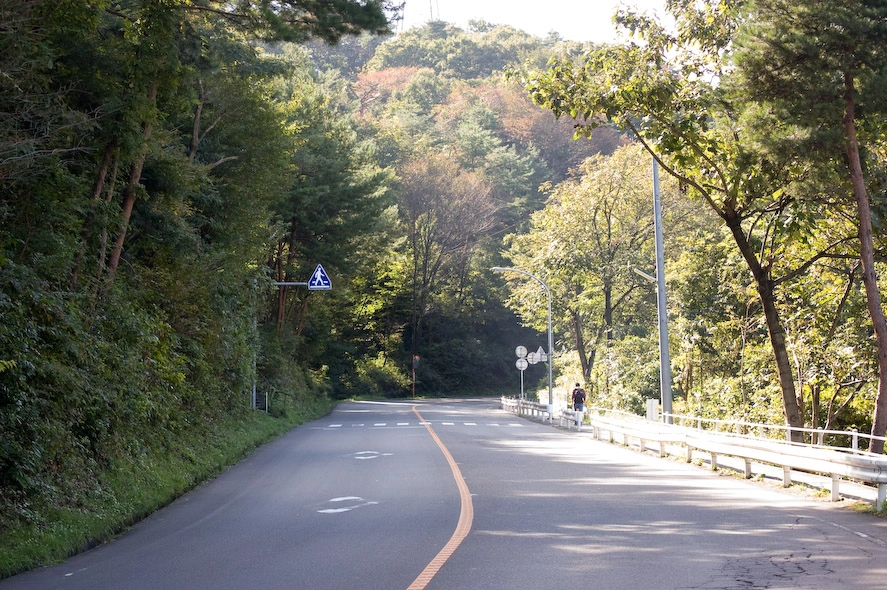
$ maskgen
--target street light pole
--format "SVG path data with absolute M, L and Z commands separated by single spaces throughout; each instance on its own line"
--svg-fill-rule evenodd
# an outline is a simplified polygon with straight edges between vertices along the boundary
M 659 346 L 660 366 L 660 396 L 664 422 L 669 424 L 673 423 L 672 394 L 672 383 L 669 346 L 665 275 L 664 268 L 664 256 L 660 188 L 657 162 L 654 157 L 652 164 L 652 170 L 654 194 L 654 233 L 656 256 L 656 273 L 655 277 L 629 265 L 632 271 L 643 278 L 656 284 Z
M 548 404 L 550 409 L 553 405 L 553 358 L 554 354 L 553 347 L 552 314 L 552 302 L 550 289 L 545 282 L 534 274 L 519 269 L 508 267 L 497 267 L 490 268 L 494 272 L 513 272 L 527 276 L 537 281 L 543 288 L 547 297 L 547 313 L 548 335 L 548 391 L 549 399 Z
M 672 388 L 671 369 L 669 351 L 668 326 L 664 264 L 664 255 L 661 206 L 658 165 L 654 157 L 652 164 L 652 169 L 654 189 L 654 232 L 656 251 L 657 307 L 659 330 L 660 370 L 660 386 L 662 403 L 663 421 L 669 424 L 673 423 L 672 412 Z

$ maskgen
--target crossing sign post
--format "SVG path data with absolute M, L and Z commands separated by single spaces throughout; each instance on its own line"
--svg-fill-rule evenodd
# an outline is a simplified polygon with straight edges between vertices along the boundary
M 276 281 L 271 284 L 277 287 L 306 286 L 311 291 L 319 290 L 332 290 L 331 281 L 320 263 L 317 265 L 308 282 L 302 281 Z
M 309 281 L 307 286 L 309 290 L 331 290 L 332 286 L 329 278 L 321 264 L 318 264 Z
M 332 289 L 331 281 L 320 263 L 318 265 L 307 282 L 303 281 L 274 281 L 272 284 L 276 287 L 298 287 L 307 286 L 309 291 L 322 290 L 324 291 Z M 256 408 L 257 393 L 255 380 L 254 379 L 252 390 L 252 408 Z M 266 403 L 266 412 L 267 410 L 267 401 Z M 253 358 L 255 368 L 255 357 L 254 360 Z

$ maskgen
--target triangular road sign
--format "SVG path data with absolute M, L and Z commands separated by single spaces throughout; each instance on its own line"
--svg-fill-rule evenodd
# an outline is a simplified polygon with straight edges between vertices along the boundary
M 331 281 L 320 263 L 316 268 L 308 282 L 308 290 L 329 290 L 332 288 Z

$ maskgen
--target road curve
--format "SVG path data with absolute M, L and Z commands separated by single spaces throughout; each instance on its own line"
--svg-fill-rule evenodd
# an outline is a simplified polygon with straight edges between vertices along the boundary
M 577 433 L 515 417 L 500 410 L 496 400 L 443 400 L 412 402 L 351 402 L 263 447 L 213 481 L 179 499 L 112 542 L 57 565 L 0 582 L 0 589 L 273 589 L 534 589 L 552 587 L 652 590 L 779 588 L 866 590 L 882 587 L 887 579 L 887 524 L 882 520 L 797 494 L 594 440 L 587 432 Z

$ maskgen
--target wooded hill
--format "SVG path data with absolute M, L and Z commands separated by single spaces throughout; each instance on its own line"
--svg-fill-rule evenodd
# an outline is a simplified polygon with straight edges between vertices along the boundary
M 655 291 L 630 268 L 653 271 L 651 152 L 661 161 L 675 412 L 831 428 L 878 429 L 879 357 L 887 363 L 875 272 L 883 259 L 885 165 L 882 32 L 876 10 L 821 13 L 813 2 L 758 2 L 752 14 L 740 3 L 675 2 L 676 31 L 627 13 L 621 19 L 646 42 L 597 48 L 476 21 L 466 31 L 440 21 L 390 37 L 378 36 L 396 12 L 387 2 L 312 3 L 311 14 L 299 2 L 0 0 L 0 455 L 0 525 L 41 518 L 34 506 L 79 501 L 102 487 L 101 473 L 204 436 L 250 415 L 253 387 L 282 419 L 324 398 L 518 393 L 514 348 L 545 346 L 545 295 L 535 282 L 489 272 L 494 265 L 517 267 L 541 276 L 552 289 L 557 389 L 583 381 L 594 404 L 640 411 L 646 398 L 659 396 Z M 334 288 L 318 292 L 273 283 L 305 281 L 321 263 Z M 531 392 L 547 378 L 542 364 L 525 373 Z M 838 18 L 849 33 L 823 34 L 821 24 Z

